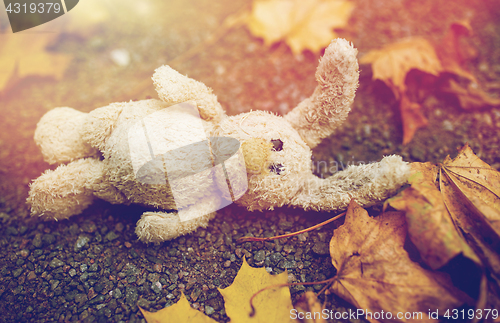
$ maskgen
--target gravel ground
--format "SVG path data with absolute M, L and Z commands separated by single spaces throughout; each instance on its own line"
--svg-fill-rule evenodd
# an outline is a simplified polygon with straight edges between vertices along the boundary
M 251 1 L 214 2 L 200 0 L 166 2 L 150 21 L 129 22 L 125 16 L 88 36 L 65 34 L 50 50 L 74 54 L 74 59 L 62 81 L 33 77 L 24 79 L 1 97 L 0 148 L 0 320 L 7 322 L 63 322 L 84 321 L 137 322 L 143 320 L 137 305 L 152 311 L 176 302 L 182 290 L 193 306 L 219 321 L 229 321 L 223 310 L 223 300 L 216 289 L 230 286 L 245 255 L 251 266 L 266 267 L 269 272 L 278 273 L 288 269 L 290 281 L 319 281 L 333 276 L 335 272 L 328 255 L 328 244 L 333 230 L 342 220 L 306 234 L 270 243 L 237 243 L 237 238 L 248 235 L 269 236 L 300 230 L 329 218 L 332 214 L 283 208 L 271 212 L 253 213 L 234 205 L 221 210 L 208 228 L 160 245 L 146 245 L 137 241 L 133 228 L 144 208 L 117 206 L 98 201 L 80 215 L 58 222 L 41 222 L 29 218 L 25 202 L 29 182 L 48 168 L 32 138 L 36 123 L 45 112 L 56 106 L 70 106 L 85 112 L 115 101 L 156 97 L 152 85 L 143 85 L 154 69 L 179 55 L 203 40 L 217 28 L 224 18 Z M 401 154 L 405 160 L 439 162 L 467 141 L 483 160 L 500 170 L 500 111 L 493 109 L 464 113 L 454 99 L 428 90 L 422 100 L 424 114 L 429 118 L 429 127 L 418 131 L 410 145 L 402 146 L 401 123 L 396 101 L 389 90 L 380 82 L 372 82 L 370 67 L 362 66 L 359 90 L 352 111 L 342 131 L 327 139 L 314 150 L 314 160 L 341 167 L 349 163 L 376 161 L 388 154 Z M 284 115 L 315 88 L 314 73 L 319 55 L 308 52 L 294 57 L 283 42 L 266 48 L 262 41 L 251 36 L 244 27 L 228 31 L 223 38 L 191 59 L 174 66 L 177 70 L 211 86 L 230 115 L 253 109 L 265 109 Z M 421 35 L 436 41 L 443 36 L 450 21 L 470 17 L 475 32 L 469 42 L 477 48 L 479 54 L 468 66 L 493 95 L 498 95 L 500 74 L 500 13 L 498 1 L 445 1 L 355 0 L 359 9 L 340 36 L 351 39 L 362 55 L 369 50 L 410 35 Z M 124 47 L 131 53 L 132 63 L 126 67 L 119 67 L 110 62 L 110 51 Z M 351 305 L 332 295 L 322 296 L 327 308 L 341 310 Z M 315 173 L 326 176 L 336 171 L 333 167 L 316 168 Z M 292 287 L 292 299 L 297 299 L 304 287 Z M 5 20 L 0 20 L 0 28 L 5 28 Z M 307 289 L 320 290 L 319 285 Z
M 272 273 L 280 273 L 288 269 L 290 282 L 320 281 L 332 276 L 335 271 L 329 259 L 328 243 L 332 233 L 333 225 L 295 237 L 272 242 L 236 243 L 237 238 L 244 236 L 270 236 L 308 227 L 328 217 L 286 209 L 270 212 L 249 214 L 239 207 L 233 206 L 223 209 L 208 229 L 201 229 L 191 235 L 158 245 L 145 245 L 135 239 L 134 228 L 140 210 L 97 203 L 82 214 L 66 221 L 43 223 L 34 222 L 2 225 L 1 250 L 10 250 L 10 254 L 4 254 L 0 260 L 1 298 L 0 310 L 5 321 L 29 322 L 36 321 L 132 321 L 141 319 L 137 305 L 150 310 L 160 309 L 177 301 L 183 291 L 194 306 L 217 320 L 227 321 L 223 308 L 223 301 L 217 289 L 229 286 L 236 275 L 244 256 L 251 265 L 265 268 Z M 291 288 L 294 296 L 305 288 L 300 286 Z M 342 302 L 331 301 L 334 306 L 348 306 Z M 316 285 L 308 289 L 319 290 L 322 286 Z M 2 213 L 4 219 L 9 215 Z

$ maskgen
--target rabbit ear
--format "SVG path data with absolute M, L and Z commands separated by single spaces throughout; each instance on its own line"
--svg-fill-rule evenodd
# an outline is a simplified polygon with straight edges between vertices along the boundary
M 346 119 L 354 99 L 356 90 L 358 86 L 359 74 L 359 69 L 356 57 L 358 52 L 349 42 L 344 39 L 337 39 L 332 41 L 326 50 L 324 55 L 320 61 L 316 73 L 316 79 L 318 84 L 313 94 L 302 102 L 284 117 L 298 132 L 304 141 L 313 149 L 322 139 L 327 137 L 333 133 Z
M 188 101 L 196 101 L 201 117 L 206 120 L 215 120 L 220 118 L 224 113 L 221 106 L 217 100 L 217 97 L 213 94 L 211 89 L 202 83 L 181 74 L 170 67 L 165 65 L 156 69 L 152 78 L 157 92 L 161 100 L 167 103 L 171 103 L 173 104 Z

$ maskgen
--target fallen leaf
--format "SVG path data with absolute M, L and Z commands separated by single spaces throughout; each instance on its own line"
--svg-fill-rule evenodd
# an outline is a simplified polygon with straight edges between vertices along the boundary
M 444 72 L 448 72 L 465 78 L 477 84 L 477 81 L 474 75 L 464 67 L 464 63 L 469 57 L 477 55 L 477 51 L 471 47 L 463 47 L 466 46 L 460 43 L 460 38 L 463 36 L 470 36 L 472 33 L 472 28 L 467 20 L 457 21 L 451 24 L 445 36 L 436 45 L 436 52 L 442 64 Z
M 289 45 L 295 54 L 299 54 L 305 49 L 317 52 L 328 45 L 336 36 L 332 29 L 337 28 L 341 28 L 346 25 L 354 6 L 352 2 L 344 0 L 258 0 L 253 3 L 252 11 L 247 23 L 248 27 L 252 34 L 258 37 L 262 37 L 267 45 L 283 40 Z
M 477 264 L 481 265 L 481 262 L 474 252 L 459 233 L 445 205 L 440 192 L 437 186 L 437 175 L 440 168 L 430 163 L 411 163 L 412 175 L 409 180 L 410 187 L 404 190 L 394 197 L 388 200 L 387 203 L 397 210 L 405 212 L 406 220 L 408 224 L 408 232 L 411 240 L 417 248 L 423 260 L 427 264 L 433 269 L 441 268 L 451 260 L 461 253 L 466 257 L 472 260 Z
M 289 313 L 293 309 L 290 292 L 288 287 L 279 287 L 268 289 L 259 293 L 253 300 L 253 305 L 255 308 L 255 314 L 250 316 L 251 311 L 250 300 L 252 295 L 265 288 L 274 285 L 286 284 L 288 275 L 286 271 L 278 275 L 271 275 L 263 268 L 251 268 L 245 259 L 236 277 L 231 285 L 224 289 L 218 289 L 224 298 L 226 313 L 231 319 L 231 323 L 246 322 L 274 322 L 278 323 L 283 322 L 293 322 Z
M 421 106 L 419 103 L 411 102 L 405 93 L 401 93 L 401 98 L 399 104 L 402 121 L 403 133 L 403 145 L 408 144 L 412 139 L 417 130 L 426 126 L 427 126 L 428 122 L 427 118 L 422 114 L 421 110 Z
M 272 275 L 268 274 L 265 268 L 253 268 L 249 266 L 245 259 L 236 277 L 231 285 L 224 289 L 218 289 L 224 299 L 226 312 L 232 323 L 245 322 L 292 322 L 290 314 L 293 307 L 291 301 L 291 295 L 288 287 L 277 286 L 287 284 L 288 275 L 286 271 L 278 275 Z M 139 307 L 145 318 L 148 323 L 184 322 L 203 323 L 217 322 L 199 311 L 192 308 L 183 293 L 180 299 L 176 304 L 155 312 L 149 312 Z M 252 302 L 255 309 L 254 315 L 250 316 L 251 311 L 250 300 L 254 294 L 260 291 L 262 291 L 256 295 Z
M 407 230 L 404 214 L 400 212 L 386 212 L 375 218 L 371 218 L 365 210 L 352 201 L 347 211 L 345 223 L 335 231 L 329 246 L 333 264 L 337 270 L 337 278 L 331 288 L 333 292 L 366 312 L 379 313 L 383 311 L 387 315 L 382 319 L 379 315 L 380 321 L 392 322 L 405 320 L 395 318 L 398 312 L 410 312 L 414 314 L 413 320 L 420 322 L 436 322 L 428 316 L 429 309 L 443 311 L 460 306 L 468 298 L 463 293 L 456 289 L 445 275 L 424 269 L 410 260 L 408 254 L 403 248 Z M 371 322 L 380 322 L 369 315 L 365 317 Z
M 321 304 L 321 303 L 317 298 L 315 293 L 311 291 L 306 291 L 299 299 L 295 305 L 298 312 L 302 314 L 303 319 L 298 318 L 300 322 L 311 323 L 327 323 L 322 312 L 325 308 L 325 304 Z
M 179 322 L 200 323 L 216 323 L 215 320 L 205 315 L 201 312 L 192 308 L 189 303 L 184 294 L 182 293 L 180 298 L 178 302 L 169 307 L 163 309 L 156 312 L 150 312 L 145 310 L 140 307 L 139 308 L 144 317 L 148 323 L 168 323 L 170 322 L 175 323 Z
M 397 99 L 400 99 L 400 94 L 406 91 L 405 79 L 409 71 L 413 69 L 417 69 L 436 76 L 442 71 L 442 66 L 431 43 L 425 39 L 420 37 L 412 37 L 387 45 L 381 49 L 377 50 L 373 50 L 364 55 L 360 60 L 360 64 L 371 64 L 373 73 L 373 80 L 379 79 L 392 89 Z
M 425 39 L 420 37 L 411 37 L 395 43 L 390 44 L 378 50 L 373 50 L 369 52 L 360 59 L 360 64 L 371 64 L 373 73 L 373 80 L 378 79 L 382 81 L 391 89 L 399 103 L 403 126 L 403 144 L 409 143 L 418 129 L 424 127 L 429 123 L 420 110 L 420 104 L 410 101 L 407 94 L 407 86 L 405 82 L 407 76 L 410 71 L 416 69 L 437 76 L 443 69 L 441 64 L 431 43 Z
M 441 90 L 444 92 L 454 94 L 457 98 L 461 107 L 466 110 L 474 110 L 483 108 L 488 107 L 500 107 L 500 98 L 494 98 L 492 97 L 478 86 L 478 83 L 469 82 L 466 87 L 460 85 L 456 80 L 450 79 L 447 83 Z
M 31 75 L 36 75 L 50 77 L 57 79 L 61 79 L 65 71 L 71 60 L 71 55 L 48 52 L 47 47 L 53 43 L 58 34 L 51 33 L 28 33 L 8 33 L 0 34 L 0 41 L 2 45 L 0 48 L 0 91 L 6 88 L 9 82 L 14 79 L 19 79 Z
M 477 157 L 467 144 L 459 152 L 458 156 L 452 160 L 448 156 L 440 169 L 440 188 L 444 202 L 452 218 L 463 233 L 464 237 L 476 252 L 483 262 L 495 275 L 500 282 L 500 257 L 498 253 L 500 249 L 500 173 Z
M 443 66 L 443 72 L 447 72 L 463 78 L 467 80 L 467 84 L 463 86 L 453 79 L 449 79 L 441 91 L 454 94 L 458 98 L 460 106 L 466 110 L 480 109 L 486 107 L 495 107 L 500 106 L 500 98 L 496 98 L 492 97 L 482 89 L 474 75 L 465 67 L 466 61 L 477 56 L 477 49 L 459 40 L 465 36 L 470 36 L 473 32 L 471 27 L 469 21 L 465 20 L 452 23 L 443 39 L 435 46 L 437 54 Z

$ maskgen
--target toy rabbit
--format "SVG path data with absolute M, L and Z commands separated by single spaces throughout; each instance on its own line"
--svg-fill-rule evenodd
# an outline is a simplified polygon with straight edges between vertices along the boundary
M 312 95 L 283 117 L 263 111 L 255 111 L 227 117 L 212 90 L 201 83 L 180 74 L 168 66 L 162 66 L 155 71 L 153 79 L 160 100 L 155 99 L 117 103 L 85 113 L 69 108 L 56 108 L 45 114 L 38 124 L 35 133 L 35 140 L 47 162 L 62 164 L 55 170 L 48 170 L 31 184 L 28 200 L 33 215 L 48 219 L 65 219 L 80 213 L 97 197 L 112 203 L 130 204 L 135 203 L 158 208 L 156 212 L 145 212 L 137 223 L 136 232 L 140 240 L 147 242 L 161 242 L 192 232 L 201 226 L 206 227 L 216 210 L 233 201 L 251 210 L 261 211 L 287 205 L 308 210 L 340 211 L 346 208 L 352 198 L 363 207 L 373 205 L 392 195 L 407 181 L 410 166 L 398 156 L 387 156 L 377 163 L 349 167 L 325 179 L 317 178 L 311 171 L 311 149 L 335 131 L 346 118 L 352 104 L 358 84 L 357 50 L 346 40 L 336 38 L 327 48 L 316 71 L 317 87 Z M 229 144 L 230 157 L 214 162 L 217 148 L 217 137 L 219 145 Z M 173 178 L 175 166 L 190 165 L 189 174 Z M 233 138 L 227 142 L 219 138 Z

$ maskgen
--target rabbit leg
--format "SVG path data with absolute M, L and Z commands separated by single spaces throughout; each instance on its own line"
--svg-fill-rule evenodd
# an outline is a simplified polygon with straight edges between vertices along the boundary
M 61 165 L 54 170 L 48 170 L 31 183 L 27 202 L 31 207 L 32 216 L 38 216 L 46 220 L 61 220 L 80 213 L 91 204 L 94 198 L 93 191 L 89 188 L 91 184 L 97 181 L 102 175 L 101 161 L 91 158 L 77 160 L 65 165 Z
M 190 219 L 183 221 L 177 212 L 168 213 L 166 212 L 145 212 L 137 224 L 136 229 L 136 233 L 140 240 L 147 243 L 152 242 L 156 243 L 168 240 L 193 232 L 199 227 L 207 227 L 209 220 L 215 216 L 215 211 L 207 213 L 207 210 L 216 210 L 220 202 L 212 198 L 207 198 L 196 204 L 190 206 L 187 210 L 183 210 L 183 219 Z

